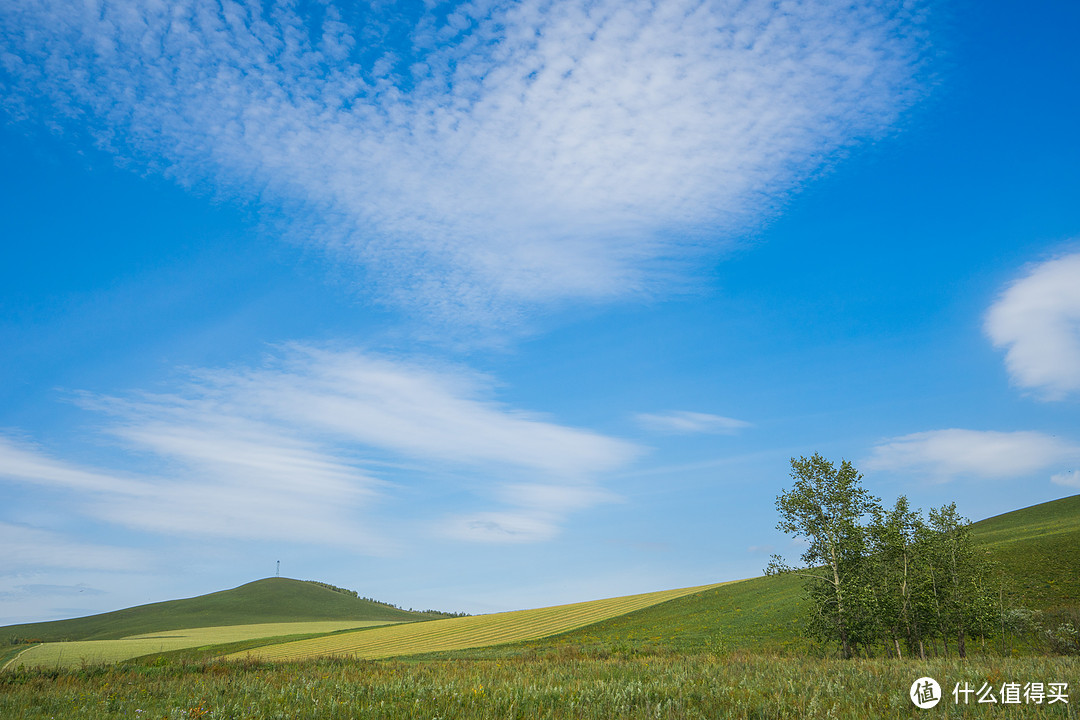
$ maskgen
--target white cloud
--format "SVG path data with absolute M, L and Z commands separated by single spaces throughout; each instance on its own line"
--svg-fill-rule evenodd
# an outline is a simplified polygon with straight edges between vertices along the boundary
M 751 423 L 744 421 L 716 415 L 689 411 L 671 411 L 659 414 L 639 413 L 634 418 L 644 427 L 651 430 L 665 433 L 680 434 L 694 434 L 698 433 L 717 434 L 736 434 L 745 428 L 752 427 Z
M 262 367 L 200 372 L 174 394 L 90 399 L 86 405 L 109 412 L 119 419 L 112 432 L 140 447 L 197 464 L 203 461 L 262 476 L 314 474 L 329 483 L 351 470 L 314 452 L 315 440 L 374 449 L 415 460 L 446 461 L 466 466 L 493 466 L 508 471 L 568 479 L 587 477 L 624 465 L 639 454 L 639 449 L 630 443 L 586 430 L 556 424 L 537 415 L 490 401 L 492 379 L 458 368 L 431 368 L 423 364 L 354 351 L 330 351 L 294 344 Z
M 1019 478 L 1033 475 L 1080 459 L 1080 446 L 1053 436 L 1028 431 L 1012 432 L 978 431 L 962 429 L 948 429 L 911 434 L 891 439 L 878 444 L 870 457 L 860 464 L 866 470 L 924 473 L 941 481 L 961 476 L 992 479 Z
M 144 489 L 144 484 L 139 480 L 122 477 L 118 475 L 81 468 L 73 464 L 51 458 L 37 448 L 0 436 L 0 477 L 29 481 L 41 485 L 93 493 L 124 494 L 140 494 Z
M 518 484 L 502 486 L 495 494 L 495 498 L 510 507 L 506 510 L 453 515 L 443 522 L 440 533 L 447 538 L 473 542 L 498 543 L 521 543 L 543 541 L 555 537 L 560 531 L 563 518 L 570 513 L 602 504 L 621 501 L 620 497 L 604 489 L 591 485 Z
M 456 466 L 468 472 L 470 488 L 480 503 L 498 502 L 533 513 L 534 530 L 508 534 L 513 540 L 546 538 L 570 514 L 613 498 L 594 483 L 598 474 L 624 466 L 640 453 L 635 445 L 582 429 L 560 425 L 488 399 L 490 380 L 463 370 L 437 369 L 354 351 L 334 352 L 295 345 L 261 367 L 200 372 L 170 393 L 111 397 L 83 396 L 84 408 L 107 415 L 100 429 L 121 441 L 132 457 L 153 467 L 153 474 L 114 473 L 53 459 L 41 450 L 0 438 L 0 478 L 75 491 L 87 513 L 108 522 L 152 532 L 257 539 L 281 539 L 351 547 L 361 552 L 384 553 L 390 541 L 381 535 L 372 510 L 396 487 L 367 468 L 405 462 L 415 467 L 404 483 L 415 483 L 410 492 L 424 493 L 426 466 Z
M 1040 392 L 1048 400 L 1060 400 L 1080 390 L 1080 252 L 1044 262 L 1031 268 L 1027 274 L 1010 285 L 988 312 L 984 328 L 997 348 L 1006 348 L 1005 362 L 1014 384 Z
M 1075 469 L 1055 474 L 1051 477 L 1051 481 L 1056 484 L 1062 485 L 1067 487 L 1080 488 L 1080 470 Z
M 212 428 L 198 428 L 199 421 L 189 417 L 189 426 L 159 424 L 137 430 L 133 425 L 113 430 L 132 441 L 133 448 L 166 460 L 161 473 L 140 476 L 131 472 L 114 472 L 54 459 L 39 449 L 0 437 L 0 479 L 65 490 L 90 517 L 119 525 L 158 533 L 254 539 L 283 539 L 339 545 L 352 545 L 369 552 L 377 551 L 384 543 L 366 533 L 359 532 L 346 510 L 358 507 L 373 482 L 355 469 L 347 467 L 284 436 L 267 435 L 261 443 L 231 437 L 216 417 L 207 419 Z M 217 433 L 213 441 L 168 443 L 178 437 L 189 442 L 192 435 Z
M 921 2 L 648 0 L 466 2 L 447 7 L 447 17 L 400 8 L 328 9 L 322 19 L 259 3 L 108 1 L 97 4 L 0 2 L 0 90 L 9 114 L 89 136 L 122 162 L 164 173 L 180 182 L 290 208 L 294 232 L 367 266 L 384 294 L 425 311 L 470 322 L 501 321 L 526 304 L 571 298 L 608 298 L 641 291 L 670 276 L 670 261 L 685 258 L 766 217 L 791 192 L 860 139 L 880 135 L 917 96 L 926 40 Z

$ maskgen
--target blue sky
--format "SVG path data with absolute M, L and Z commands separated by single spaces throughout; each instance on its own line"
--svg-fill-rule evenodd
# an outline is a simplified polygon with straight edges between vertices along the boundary
M 774 498 L 789 484 L 789 458 L 815 453 L 855 462 L 873 493 L 926 508 L 952 501 L 972 520 L 1080 492 L 1080 193 L 1075 3 L 943 2 L 483 2 L 300 4 L 268 11 L 261 4 L 0 2 L 0 492 L 0 624 L 57 618 L 213 591 L 273 574 L 326 581 L 405 606 L 487 613 L 759 575 L 771 552 L 796 556 L 799 548 L 775 530 Z

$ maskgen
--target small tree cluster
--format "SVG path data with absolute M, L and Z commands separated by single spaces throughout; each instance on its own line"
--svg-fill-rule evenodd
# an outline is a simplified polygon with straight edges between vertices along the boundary
M 345 595 L 355 598 L 359 598 L 357 591 L 336 586 L 328 583 L 312 580 L 306 580 L 305 582 Z
M 940 645 L 947 656 L 953 647 L 960 657 L 966 657 L 969 639 L 986 637 L 995 627 L 998 594 L 990 587 L 991 561 L 973 547 L 969 522 L 958 514 L 954 503 L 930 511 L 926 519 L 901 496 L 890 510 L 861 486 L 862 477 L 847 460 L 837 467 L 817 453 L 812 458 L 791 459 L 794 487 L 778 496 L 776 504 L 781 519 L 776 528 L 807 541 L 801 568 L 793 568 L 775 554 L 765 573 L 792 573 L 805 577 L 813 611 L 808 630 L 821 639 L 838 642 L 844 658 L 882 647 L 887 654 L 903 657 L 904 653 L 924 657 Z

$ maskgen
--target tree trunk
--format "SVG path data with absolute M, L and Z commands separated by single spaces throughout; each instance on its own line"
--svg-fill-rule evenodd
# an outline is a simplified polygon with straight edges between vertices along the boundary
M 894 635 L 893 639 L 898 659 L 902 659 L 901 647 L 898 640 Z
M 846 659 L 852 659 L 852 651 L 848 636 L 843 609 L 841 584 L 838 571 L 837 541 L 830 536 L 829 548 L 831 557 L 831 568 L 833 572 L 833 584 L 835 592 L 837 604 L 837 616 L 838 630 L 841 640 L 843 657 Z

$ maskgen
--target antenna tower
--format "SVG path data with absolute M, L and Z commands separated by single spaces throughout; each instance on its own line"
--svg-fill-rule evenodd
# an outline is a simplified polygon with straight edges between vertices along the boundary
M 276 575 L 274 576 L 279 577 L 280 577 L 280 560 L 277 560 Z

